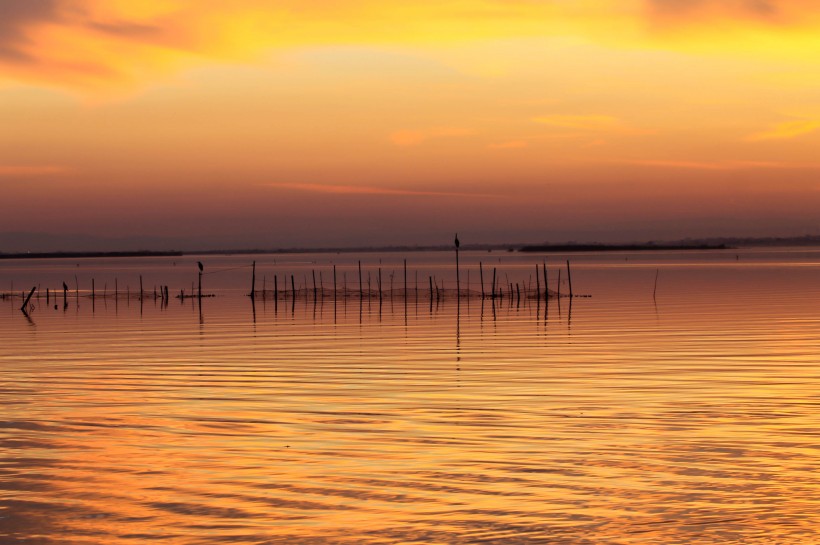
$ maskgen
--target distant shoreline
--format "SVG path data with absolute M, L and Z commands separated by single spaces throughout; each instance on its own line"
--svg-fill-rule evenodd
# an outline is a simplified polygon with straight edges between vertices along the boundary
M 104 258 L 133 257 L 154 257 L 181 256 L 186 255 L 182 252 L 178 251 L 113 251 L 109 252 L 41 252 L 19 253 L 0 253 L 0 260 L 5 259 L 61 259 Z
M 116 251 L 94 252 L 41 252 L 19 253 L 0 253 L 0 260 L 39 259 L 83 259 L 106 258 L 159 257 L 179 257 L 199 255 L 254 255 L 277 254 L 332 253 L 351 253 L 424 252 L 453 251 L 451 246 L 428 246 L 422 247 L 341 248 L 287 249 L 266 250 L 256 249 L 234 250 L 184 251 Z M 462 251 L 470 251 L 538 253 L 552 252 L 557 253 L 610 252 L 623 251 L 656 251 L 721 250 L 731 248 L 724 244 L 711 245 L 707 244 L 690 245 L 656 244 L 551 244 L 522 246 L 514 245 L 462 245 Z
M 714 245 L 708 244 L 686 245 L 660 244 L 625 244 L 621 245 L 615 244 L 556 244 L 554 245 L 532 245 L 521 247 L 518 251 L 525 253 L 546 252 L 556 252 L 560 253 L 575 252 L 603 252 L 626 251 L 661 251 L 710 250 L 721 250 L 730 249 L 731 247 L 724 244 L 718 244 Z

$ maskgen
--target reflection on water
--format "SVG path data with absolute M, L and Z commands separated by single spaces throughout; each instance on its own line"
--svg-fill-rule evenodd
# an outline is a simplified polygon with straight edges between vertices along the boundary
M 791 255 L 754 263 L 661 261 L 627 265 L 612 257 L 573 268 L 573 281 L 593 298 L 515 304 L 476 300 L 429 302 L 404 299 L 277 302 L 224 294 L 198 302 L 81 301 L 55 309 L 40 302 L 28 322 L 11 302 L 0 302 L 0 401 L 0 542 L 5 543 L 440 543 L 812 543 L 819 522 L 820 486 L 816 477 L 820 423 L 819 317 L 820 268 Z

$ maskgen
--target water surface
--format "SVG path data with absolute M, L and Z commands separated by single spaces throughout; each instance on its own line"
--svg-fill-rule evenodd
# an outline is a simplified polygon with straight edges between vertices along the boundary
M 415 298 L 275 301 L 250 301 L 248 256 L 84 261 L 41 260 L 1 263 L 0 285 L 19 292 L 30 284 L 57 287 L 66 280 L 81 298 L 36 303 L 28 319 L 18 310 L 20 299 L 0 301 L 0 542 L 45 544 L 376 543 L 813 543 L 820 518 L 820 483 L 817 478 L 820 392 L 820 252 L 799 250 L 549 256 L 549 287 L 556 289 L 561 264 L 563 293 L 568 292 L 564 259 L 571 257 L 574 292 L 593 297 L 521 302 Z M 453 283 L 452 256 L 446 254 L 346 255 L 257 256 L 257 283 L 292 274 L 308 286 L 314 269 L 329 286 L 334 263 L 338 282 L 356 283 L 358 258 L 365 270 L 403 286 L 403 259 L 407 256 L 411 289 L 418 274 Z M 135 290 L 141 273 L 146 291 L 162 283 L 190 291 L 199 258 L 205 263 L 205 290 L 217 297 L 196 301 L 87 298 L 91 283 Z M 476 287 L 478 260 L 518 283 L 532 282 L 541 255 L 462 253 L 462 281 Z

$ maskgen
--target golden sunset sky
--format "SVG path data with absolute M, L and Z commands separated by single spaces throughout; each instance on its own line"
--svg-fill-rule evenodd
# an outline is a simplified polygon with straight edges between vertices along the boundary
M 820 3 L 807 0 L 555 0 L 414 1 L 238 0 L 0 0 L 0 182 L 5 203 L 0 232 L 44 232 L 69 237 L 159 237 L 197 247 L 270 247 L 448 243 L 457 230 L 464 242 L 673 239 L 685 237 L 820 234 Z

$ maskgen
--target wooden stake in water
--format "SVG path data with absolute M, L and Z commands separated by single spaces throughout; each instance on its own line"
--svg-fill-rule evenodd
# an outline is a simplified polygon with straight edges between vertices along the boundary
M 548 274 L 546 260 L 544 260 L 543 265 L 544 284 L 545 288 L 545 301 L 548 301 Z
M 492 299 L 496 299 L 496 269 L 494 266 L 493 271 L 493 275 L 491 288 L 493 289 L 491 291 L 492 295 Z
M 456 265 L 457 294 L 457 298 L 461 297 L 460 296 L 460 285 L 459 262 L 459 252 L 460 242 L 456 232 L 454 240 L 455 247 Z
M 255 299 L 255 289 L 256 267 L 256 263 L 257 262 L 253 261 L 252 266 L 252 283 L 251 287 L 250 296 L 253 299 Z M 263 297 L 264 295 L 264 282 L 263 284 Z
M 361 265 L 361 261 L 358 261 L 358 267 L 359 285 L 360 291 L 359 289 L 360 299 L 361 301 L 363 298 L 363 289 L 362 276 Z
M 404 281 L 404 293 L 405 299 L 406 301 L 408 295 L 407 284 L 407 261 L 405 258 L 403 263 Z
M 316 270 L 312 269 L 313 290 L 314 300 L 314 302 L 317 298 L 317 291 L 316 276 L 315 271 Z
M 337 284 L 336 267 L 334 263 L 333 268 L 333 284 L 334 286 L 333 290 L 334 298 L 334 302 L 336 301 L 337 297 Z
M 483 300 L 485 296 L 484 286 L 483 275 L 483 269 L 482 262 L 479 262 L 480 277 L 481 291 L 481 296 Z
M 573 292 L 571 278 L 570 262 L 567 259 L 567 271 L 568 279 L 569 295 L 572 299 L 573 295 Z
M 658 278 L 659 274 L 659 269 L 656 269 L 656 273 L 654 285 L 653 294 L 653 300 L 656 300 L 656 295 Z
M 23 313 L 27 313 L 27 307 L 31 298 L 35 292 L 36 290 L 36 286 L 34 286 L 30 291 L 26 297 L 20 309 Z
M 143 296 L 143 280 L 142 275 L 139 276 L 140 282 L 140 292 L 139 299 L 142 300 Z M 200 275 L 200 293 L 201 291 L 201 273 Z
M 202 295 L 201 289 L 202 281 L 202 276 L 204 269 L 204 268 L 203 264 L 199 261 L 197 263 L 199 271 L 198 278 L 198 298 L 201 299 Z

